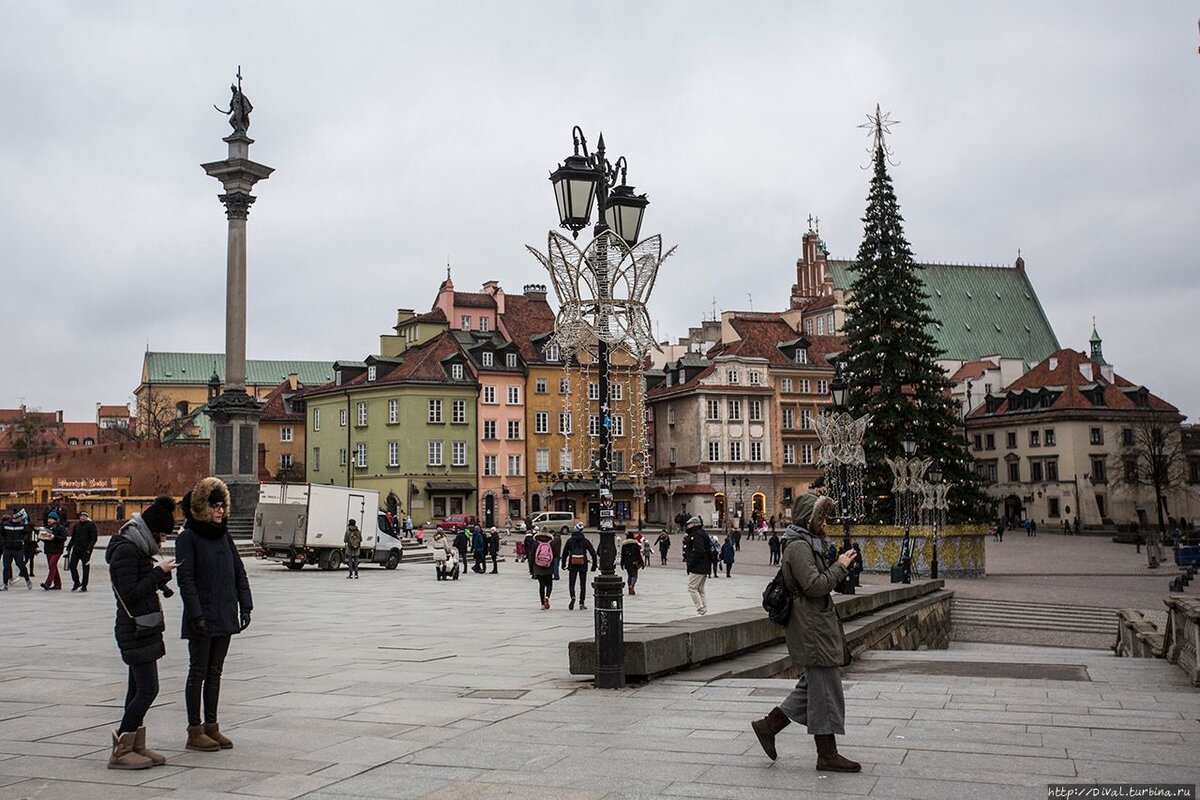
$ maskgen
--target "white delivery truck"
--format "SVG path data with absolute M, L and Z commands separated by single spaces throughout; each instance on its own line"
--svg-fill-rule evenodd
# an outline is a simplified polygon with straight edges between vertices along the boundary
M 343 562 L 344 536 L 349 520 L 353 519 L 361 532 L 360 562 L 381 564 L 388 570 L 394 570 L 403 558 L 403 546 L 395 526 L 379 508 L 378 490 L 319 484 L 289 483 L 262 483 L 254 520 L 253 539 L 258 557 L 281 562 L 289 569 L 298 570 L 307 564 L 317 564 L 321 570 L 338 570 Z

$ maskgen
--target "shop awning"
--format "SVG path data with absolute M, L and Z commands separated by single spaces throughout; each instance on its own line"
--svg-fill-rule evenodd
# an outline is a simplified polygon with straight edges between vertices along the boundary
M 551 490 L 555 493 L 584 492 L 597 493 L 599 489 L 599 483 L 595 481 L 575 481 L 557 482 L 551 485 Z M 633 492 L 635 487 L 633 483 L 628 481 L 618 481 L 613 484 L 613 494 L 620 492 Z

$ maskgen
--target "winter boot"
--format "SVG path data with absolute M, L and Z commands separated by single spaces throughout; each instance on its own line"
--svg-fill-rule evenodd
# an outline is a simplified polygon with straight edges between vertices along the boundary
M 146 749 L 146 728 L 143 726 L 138 729 L 134 735 L 133 752 L 142 757 L 150 760 L 153 766 L 160 766 L 166 764 L 166 758 L 162 754 Z
M 814 735 L 818 757 L 816 767 L 817 771 L 853 772 L 861 772 L 861 765 L 842 756 L 837 751 L 836 738 L 834 734 Z
M 766 755 L 772 760 L 777 760 L 777 752 L 775 744 L 775 736 L 791 723 L 790 719 L 783 713 L 779 707 L 774 707 L 766 717 L 752 722 L 752 727 Z
M 636 590 L 635 586 L 631 584 L 629 587 L 629 595 L 636 595 Z
M 185 749 L 204 752 L 213 752 L 220 749 L 220 744 L 205 734 L 205 725 L 189 725 L 187 728 L 187 740 Z
M 150 759 L 133 752 L 135 733 L 126 733 L 118 735 L 117 731 L 112 731 L 112 751 L 107 765 L 109 769 L 146 769 L 152 766 Z
M 569 603 L 568 608 L 569 610 L 573 610 L 575 609 L 576 601 L 574 597 L 572 596 Z
M 218 744 L 221 749 L 233 749 L 233 742 L 227 738 L 220 732 L 218 723 L 206 723 L 204 726 L 204 733 Z

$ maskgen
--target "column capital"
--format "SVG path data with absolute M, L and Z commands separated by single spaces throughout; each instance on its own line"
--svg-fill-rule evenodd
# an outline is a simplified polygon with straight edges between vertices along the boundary
M 218 199 L 225 205 L 227 218 L 231 220 L 236 219 L 240 219 L 244 220 L 248 218 L 249 208 L 257 198 L 246 192 L 235 191 L 224 194 L 218 195 Z

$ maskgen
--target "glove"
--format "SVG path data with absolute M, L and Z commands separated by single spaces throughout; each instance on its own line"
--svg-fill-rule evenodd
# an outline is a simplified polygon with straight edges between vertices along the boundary
M 205 617 L 199 617 L 192 620 L 192 627 L 198 634 L 204 637 L 209 636 L 207 623 Z
M 251 623 L 251 613 L 248 611 L 243 611 L 240 616 L 240 631 L 243 631 L 247 629 Z

